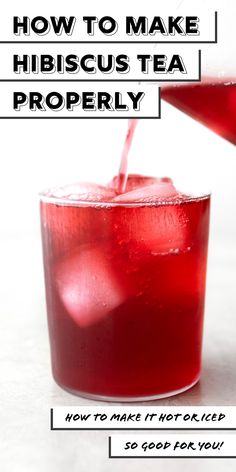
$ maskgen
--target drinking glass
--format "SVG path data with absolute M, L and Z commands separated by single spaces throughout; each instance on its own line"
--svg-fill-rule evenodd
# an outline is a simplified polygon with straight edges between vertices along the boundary
M 42 193 L 40 199 L 47 310 L 53 375 L 57 383 L 71 392 L 94 399 L 121 401 L 149 400 L 169 396 L 186 390 L 198 381 L 201 369 L 201 355 L 209 222 L 210 195 L 203 193 L 177 199 L 163 199 L 158 203 L 151 200 L 136 203 L 80 201 L 75 194 L 68 196 L 69 192 L 58 192 L 56 197 L 51 190 Z

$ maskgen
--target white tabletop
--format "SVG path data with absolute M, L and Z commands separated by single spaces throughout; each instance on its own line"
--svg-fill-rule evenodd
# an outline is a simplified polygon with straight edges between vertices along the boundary
M 73 396 L 56 385 L 51 377 L 49 355 L 40 242 L 37 237 L 9 237 L 1 244 L 1 267 L 3 284 L 1 284 L 1 345 L 2 349 L 1 398 L 1 427 L 3 434 L 1 459 L 3 472 L 83 472 L 91 470 L 95 472 L 105 472 L 126 470 L 131 472 L 144 470 L 151 471 L 161 470 L 172 471 L 199 470 L 199 464 L 204 472 L 210 464 L 214 471 L 235 470 L 236 464 L 234 460 L 201 460 L 187 459 L 189 460 L 172 459 L 128 460 L 108 459 L 107 437 L 109 433 L 105 431 L 49 431 L 49 407 L 62 405 L 95 405 L 100 403 Z M 210 250 L 205 318 L 203 369 L 201 381 L 188 392 L 171 398 L 148 403 L 154 405 L 236 405 L 236 299 L 235 294 L 236 250 L 229 245 L 215 244 Z

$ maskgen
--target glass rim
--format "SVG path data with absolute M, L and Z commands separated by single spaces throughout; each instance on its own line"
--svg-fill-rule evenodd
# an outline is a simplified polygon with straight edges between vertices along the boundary
M 49 189 L 44 190 L 38 193 L 40 202 L 52 204 L 61 206 L 82 207 L 106 208 L 121 207 L 131 208 L 138 207 L 155 207 L 171 205 L 178 205 L 183 204 L 210 199 L 212 194 L 210 192 L 204 193 L 200 193 L 200 195 L 195 196 L 191 195 L 187 195 L 183 198 L 170 199 L 163 199 L 159 201 L 147 201 L 137 202 L 113 201 L 84 200 L 72 198 L 64 197 L 58 197 L 51 195 L 47 194 Z

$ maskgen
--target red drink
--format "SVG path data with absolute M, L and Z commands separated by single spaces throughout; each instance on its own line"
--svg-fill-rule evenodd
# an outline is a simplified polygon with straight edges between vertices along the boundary
M 129 175 L 125 194 L 117 195 L 115 191 L 118 177 L 113 182 L 112 188 L 87 185 L 77 188 L 67 188 L 41 196 L 41 213 L 48 316 L 53 372 L 55 380 L 66 389 L 87 396 L 98 398 L 111 398 L 121 400 L 156 398 L 183 391 L 198 381 L 200 373 L 209 216 L 209 196 L 194 198 L 177 192 L 169 179 L 157 179 Z
M 185 85 L 171 86 L 163 87 L 161 93 L 162 98 L 179 109 L 202 123 L 224 138 L 236 145 L 236 82 L 232 80 L 211 80 L 209 79 L 197 84 L 192 83 Z

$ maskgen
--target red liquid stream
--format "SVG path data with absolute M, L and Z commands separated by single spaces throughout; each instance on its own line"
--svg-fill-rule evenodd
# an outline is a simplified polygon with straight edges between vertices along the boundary
M 214 81 L 206 80 L 200 83 L 184 85 L 163 87 L 161 91 L 161 95 L 164 100 L 203 124 L 215 132 L 235 145 L 236 143 L 236 82 L 231 79 L 224 79 L 224 81 Z
M 120 166 L 118 180 L 118 184 L 117 189 L 118 193 L 124 193 L 125 191 L 127 181 L 128 173 L 128 156 L 132 142 L 134 134 L 137 124 L 138 120 L 136 119 L 129 119 L 128 124 L 128 129 L 125 141 L 122 152 Z

